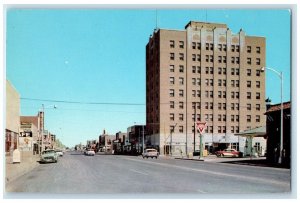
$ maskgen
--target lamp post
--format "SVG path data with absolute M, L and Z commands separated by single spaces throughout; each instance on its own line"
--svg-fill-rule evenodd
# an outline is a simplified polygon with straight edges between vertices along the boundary
M 268 67 L 262 67 L 261 69 L 262 73 L 266 69 L 270 70 L 276 73 L 279 77 L 281 81 L 281 111 L 280 115 L 281 113 L 280 124 L 280 143 L 279 156 L 278 163 L 280 164 L 282 163 L 282 159 L 283 143 L 283 76 L 282 72 L 280 72 Z
M 42 105 L 42 119 L 41 117 L 42 121 L 42 125 L 40 127 L 41 129 L 40 130 L 41 144 L 41 149 L 40 153 L 42 152 L 44 147 L 43 144 L 44 130 L 44 124 L 45 126 L 44 121 L 44 114 L 45 108 L 47 108 L 51 106 L 53 106 L 54 109 L 58 108 L 57 107 L 56 105 L 52 105 L 45 107 L 43 103 Z

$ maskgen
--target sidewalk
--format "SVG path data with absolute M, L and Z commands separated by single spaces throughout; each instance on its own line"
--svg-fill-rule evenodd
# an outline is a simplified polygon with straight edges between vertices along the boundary
M 32 152 L 21 152 L 21 162 L 19 163 L 12 163 L 12 159 L 9 155 L 5 157 L 6 161 L 4 166 L 5 170 L 4 174 L 5 182 L 6 184 L 27 173 L 32 170 L 39 165 L 39 155 L 33 155 Z

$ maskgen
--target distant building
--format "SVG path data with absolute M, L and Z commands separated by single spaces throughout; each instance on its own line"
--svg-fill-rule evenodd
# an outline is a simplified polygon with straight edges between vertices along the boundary
M 7 79 L 6 81 L 6 117 L 5 138 L 5 151 L 7 154 L 11 154 L 13 150 L 18 148 L 18 142 L 20 126 L 20 96 L 16 89 L 13 86 Z
M 278 163 L 279 156 L 280 150 L 280 132 L 281 110 L 281 104 L 277 104 L 275 105 L 271 105 L 265 114 L 266 114 L 267 118 L 267 160 L 272 163 Z M 282 164 L 288 167 L 290 167 L 291 155 L 291 104 L 290 102 L 286 102 L 284 103 L 283 104 L 283 145 L 282 158 L 283 156 Z
M 110 135 L 106 134 L 106 132 L 107 131 L 103 130 L 103 134 L 99 136 L 99 149 L 97 149 L 101 152 L 111 153 L 113 148 L 112 147 L 112 141 L 115 140 L 115 135 Z
M 208 151 L 213 152 L 218 149 L 225 148 L 239 148 L 239 139 L 234 134 L 265 125 L 265 73 L 261 73 L 261 69 L 266 63 L 266 41 L 265 37 L 249 36 L 241 29 L 236 35 L 224 24 L 197 22 L 191 21 L 186 25 L 184 30 L 158 29 L 150 37 L 146 49 L 146 120 L 147 130 L 150 135 L 151 143 L 155 147 L 159 148 L 160 153 L 169 153 L 170 148 L 174 154 L 193 152 L 194 148 L 199 149 L 199 133 L 195 128 L 195 121 L 207 121 L 206 129 L 203 139 L 203 144 Z
M 133 153 L 142 153 L 143 143 L 143 130 L 147 129 L 145 125 L 135 125 L 127 128 L 127 132 L 130 146 L 130 149 L 129 150 Z M 146 136 L 144 132 L 144 148 L 146 148 L 147 144 Z M 150 144 L 149 142 L 148 144 Z

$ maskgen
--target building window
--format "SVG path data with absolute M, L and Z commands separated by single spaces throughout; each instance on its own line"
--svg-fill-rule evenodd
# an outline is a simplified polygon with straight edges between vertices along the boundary
M 206 62 L 209 62 L 209 55 L 206 55 Z
M 247 115 L 247 122 L 251 122 L 251 115 Z
M 247 110 L 250 111 L 251 111 L 251 104 L 247 104 Z
M 196 73 L 196 66 L 192 66 L 192 73 Z
M 182 53 L 179 54 L 179 59 L 183 61 L 184 59 L 184 54 Z
M 234 110 L 235 106 L 235 104 L 233 103 L 231 103 L 231 110 Z
M 223 74 L 226 75 L 227 71 L 226 72 L 226 68 L 223 68 Z
M 247 87 L 250 88 L 251 88 L 251 81 L 247 81 Z
M 222 63 L 222 56 L 218 56 L 218 63 Z
M 256 76 L 260 76 L 261 72 L 260 70 L 256 70 Z
M 256 93 L 256 99 L 260 99 L 260 93 Z
M 218 98 L 222 98 L 222 92 L 220 91 L 218 91 Z
M 170 89 L 169 91 L 169 95 L 170 97 L 174 97 L 175 93 L 175 90 L 174 89 Z
M 174 40 L 170 40 L 170 48 L 174 48 L 175 46 L 175 41 Z
M 231 126 L 231 133 L 234 133 L 234 126 Z
M 184 48 L 184 42 L 183 41 L 179 41 L 179 48 Z
M 195 97 L 196 97 L 196 90 L 192 90 L 192 96 Z
M 231 122 L 234 122 L 234 115 L 231 115 Z
M 223 121 L 226 121 L 226 116 L 227 115 L 223 114 Z
M 247 46 L 247 53 L 251 53 L 251 46 Z
M 208 102 L 205 102 L 205 109 L 208 109 Z
M 234 92 L 231 92 L 231 97 L 233 100 L 235 93 Z
M 201 48 L 201 43 L 198 42 L 197 45 L 198 50 L 202 49 Z
M 192 84 L 195 85 L 196 85 L 196 78 L 192 78 Z
M 234 52 L 235 52 L 235 45 L 231 45 L 231 51 Z
M 260 54 L 261 52 L 261 51 L 260 47 L 256 47 L 256 53 Z
M 247 58 L 247 64 L 251 65 L 251 58 Z
M 201 61 L 201 57 L 200 54 L 197 54 L 197 61 L 201 62 L 199 61 Z
M 240 46 L 238 45 L 236 45 L 236 52 L 239 52 L 240 50 Z
M 260 81 L 256 81 L 256 87 L 259 88 L 260 88 Z
M 175 108 L 175 102 L 174 101 L 170 101 L 170 108 L 173 109 Z
M 222 106 L 222 104 L 220 103 L 218 103 L 218 110 L 221 110 Z
M 237 67 L 236 71 L 236 75 L 239 76 L 239 69 Z
M 247 69 L 247 76 L 251 76 L 251 69 Z
M 223 56 L 223 63 L 227 63 L 227 61 L 226 56 Z
M 222 133 L 222 129 L 221 126 L 218 126 L 218 133 Z
M 220 79 L 218 79 L 218 86 L 222 86 L 222 80 Z
M 260 116 L 258 115 L 256 115 L 256 122 L 260 122 Z
M 201 97 L 201 91 L 199 90 L 197 90 L 197 97 Z
M 256 110 L 259 111 L 260 111 L 260 104 L 256 104 Z
M 239 80 L 236 80 L 236 87 L 239 87 Z
M 170 65 L 169 68 L 170 72 L 174 72 L 175 70 L 174 65 Z
M 170 121 L 174 121 L 175 119 L 174 113 L 170 113 Z
M 226 98 L 226 91 L 223 91 L 223 98 Z
M 182 97 L 184 96 L 184 90 L 179 90 L 179 96 Z
M 196 54 L 192 54 L 192 61 L 196 61 Z
M 192 49 L 196 49 L 196 42 L 192 42 Z
M 179 102 L 179 108 L 182 109 L 184 108 L 184 103 L 183 102 Z
M 174 133 L 175 131 L 175 126 L 171 125 L 173 126 L 170 126 L 170 133 Z
M 218 50 L 221 51 L 222 51 L 222 44 L 218 44 Z
M 235 68 L 231 68 L 231 75 L 235 75 Z
M 218 74 L 221 75 L 222 73 L 222 68 L 220 66 L 218 69 Z
M 236 122 L 239 122 L 239 115 L 236 115 Z
M 206 45 L 206 50 L 209 50 L 209 43 L 204 44 Z
M 247 92 L 247 99 L 251 99 L 251 92 Z
M 175 84 L 175 80 L 174 77 L 170 77 L 170 84 Z
M 179 79 L 179 83 L 180 85 L 184 85 L 184 78 L 180 77 Z
M 227 45 L 225 44 L 223 44 L 223 51 L 227 51 Z
M 179 114 L 179 120 L 182 121 L 184 120 L 184 118 L 183 114 Z
M 170 60 L 174 60 L 175 58 L 175 54 L 174 53 L 170 53 Z
M 197 66 L 197 73 L 199 73 L 200 75 L 201 71 L 201 67 L 199 66 Z
M 261 64 L 260 59 L 261 58 L 256 58 L 256 65 L 260 65 Z
M 239 110 L 239 103 L 236 103 L 236 109 Z
M 182 133 L 183 133 L 183 126 L 179 126 L 179 132 Z
M 199 78 L 197 78 L 197 84 L 199 87 L 201 83 L 201 79 Z
M 223 103 L 223 110 L 226 110 L 226 103 Z
M 185 66 L 181 65 L 179 67 L 179 72 L 182 73 L 184 72 L 184 67 Z

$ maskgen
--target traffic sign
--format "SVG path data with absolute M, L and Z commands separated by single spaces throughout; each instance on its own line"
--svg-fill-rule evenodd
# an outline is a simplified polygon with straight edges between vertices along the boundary
M 197 122 L 196 123 L 197 129 L 199 130 L 200 134 L 202 134 L 206 128 L 206 124 L 208 123 L 199 121 Z

